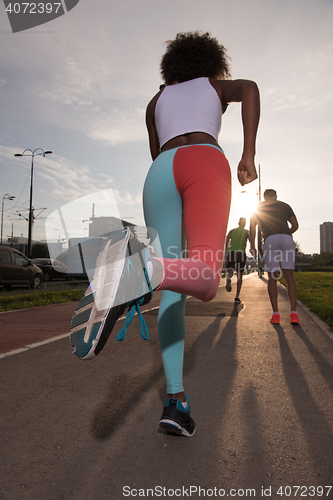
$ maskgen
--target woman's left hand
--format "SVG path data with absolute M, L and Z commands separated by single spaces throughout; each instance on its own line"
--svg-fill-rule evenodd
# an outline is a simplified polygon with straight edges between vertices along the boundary
M 258 178 L 258 177 L 255 165 L 253 159 L 243 159 L 243 157 L 239 163 L 237 173 L 238 179 L 241 185 L 243 186 L 250 183 L 256 179 Z

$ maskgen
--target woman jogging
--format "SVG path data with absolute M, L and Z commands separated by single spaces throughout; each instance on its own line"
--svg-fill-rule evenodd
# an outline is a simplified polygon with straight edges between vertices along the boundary
M 158 289 L 163 290 L 158 319 L 159 340 L 167 384 L 168 399 L 165 405 L 160 425 L 165 428 L 189 436 L 193 434 L 195 427 L 189 413 L 189 399 L 185 394 L 182 381 L 185 329 L 185 304 L 187 294 L 207 302 L 215 297 L 219 284 L 231 197 L 231 180 L 229 164 L 217 141 L 221 125 L 221 117 L 231 102 L 241 102 L 244 137 L 243 153 L 238 166 L 238 179 L 242 186 L 258 178 L 254 163 L 256 134 L 259 120 L 260 109 L 258 88 L 254 82 L 245 80 L 229 80 L 229 68 L 225 48 L 207 33 L 190 32 L 178 34 L 175 40 L 169 42 L 161 63 L 161 72 L 166 86 L 155 95 L 147 107 L 146 118 L 151 153 L 153 161 L 144 186 L 143 200 L 146 225 L 157 231 L 162 251 L 158 263 L 153 259 L 154 273 L 158 280 L 162 280 Z M 182 236 L 183 226 L 187 243 L 187 255 L 184 259 Z
M 207 33 L 190 32 L 178 34 L 174 40 L 168 42 L 161 64 L 161 72 L 165 83 L 147 106 L 146 119 L 151 153 L 153 161 L 144 185 L 143 200 L 145 219 L 149 231 L 156 232 L 160 245 L 153 258 L 136 242 L 128 228 L 112 234 L 98 258 L 94 279 L 78 307 L 72 322 L 71 345 L 75 354 L 83 359 L 91 359 L 102 349 L 115 323 L 128 305 L 130 313 L 129 323 L 136 309 L 140 315 L 139 305 L 149 302 L 153 290 L 163 290 L 158 318 L 158 333 L 167 386 L 167 398 L 159 425 L 171 432 L 190 437 L 195 433 L 195 424 L 190 415 L 189 397 L 185 394 L 182 380 L 185 333 L 185 302 L 187 294 L 206 302 L 213 299 L 219 287 L 231 198 L 231 176 L 229 164 L 217 141 L 223 114 L 231 102 L 242 102 L 243 152 L 236 172 L 241 186 L 251 182 L 257 177 L 254 161 L 256 136 L 260 113 L 259 92 L 256 84 L 248 80 L 230 80 L 228 60 L 225 48 Z M 184 242 L 186 237 L 186 255 Z

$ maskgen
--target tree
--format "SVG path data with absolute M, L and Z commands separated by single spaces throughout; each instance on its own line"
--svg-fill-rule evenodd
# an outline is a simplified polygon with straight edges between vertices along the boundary
M 322 252 L 319 254 L 313 254 L 312 259 L 312 265 L 315 266 L 325 266 L 329 261 L 333 259 L 333 253 L 331 252 Z

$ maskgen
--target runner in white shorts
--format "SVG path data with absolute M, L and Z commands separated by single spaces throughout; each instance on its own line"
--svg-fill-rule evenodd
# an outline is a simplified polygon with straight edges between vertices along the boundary
M 295 266 L 295 243 L 291 235 L 287 234 L 272 234 L 266 238 L 264 243 L 262 247 L 265 260 L 265 265 L 268 272 L 280 271 L 280 262 L 282 269 L 290 269 L 294 270 Z
M 268 278 L 268 292 L 273 310 L 273 314 L 271 319 L 271 323 L 276 324 L 280 324 L 280 314 L 278 310 L 278 303 L 277 280 L 280 276 L 281 270 L 287 283 L 287 289 L 291 307 L 290 320 L 292 324 L 299 324 L 298 314 L 296 309 L 297 305 L 297 287 L 294 275 L 295 259 L 295 243 L 291 235 L 298 229 L 298 221 L 292 208 L 287 204 L 277 200 L 276 190 L 268 189 L 264 191 L 264 202 L 259 204 L 255 213 L 251 218 L 250 231 L 250 247 L 252 252 L 256 255 L 255 242 L 256 230 L 256 226 L 259 225 L 264 238 L 263 251 Z

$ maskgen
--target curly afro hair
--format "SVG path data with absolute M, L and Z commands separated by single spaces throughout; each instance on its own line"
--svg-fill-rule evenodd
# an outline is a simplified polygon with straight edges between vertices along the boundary
M 216 38 L 211 37 L 209 33 L 202 34 L 197 31 L 194 32 L 178 33 L 175 39 L 167 42 L 167 50 L 161 61 L 161 74 L 166 84 L 169 85 L 175 82 L 181 83 L 195 78 L 204 77 L 226 79 L 230 78 L 229 65 L 225 47 L 217 42 Z

